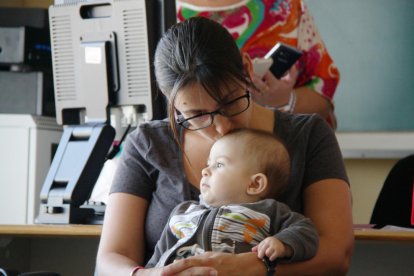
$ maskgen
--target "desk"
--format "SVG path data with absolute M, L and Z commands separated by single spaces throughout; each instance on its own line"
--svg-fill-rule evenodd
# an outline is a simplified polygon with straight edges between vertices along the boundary
M 99 237 L 101 233 L 102 227 L 101 225 L 55 225 L 40 224 L 36 225 L 0 225 L 0 236 L 25 237 L 89 237 Z
M 34 271 L 45 270 L 58 272 L 66 276 L 88 276 L 93 275 L 96 253 L 102 226 L 94 225 L 0 225 L 0 265 L 9 264 L 8 268 L 16 268 L 22 271 Z M 409 275 L 414 269 L 414 232 L 390 231 L 371 229 L 358 229 L 354 231 L 356 243 L 351 267 L 348 275 L 354 276 L 361 275 Z M 8 251 L 8 257 L 4 256 L 6 251 Z
M 102 226 L 98 225 L 0 225 L 0 267 L 3 267 L 17 270 L 21 272 L 38 271 L 50 271 L 57 272 L 65 276 L 90 276 L 94 274 L 96 254 L 99 242 Z
M 362 240 L 369 241 L 371 240 L 376 241 L 374 240 L 381 241 L 399 241 L 414 242 L 414 231 L 393 231 L 389 230 L 369 229 L 356 229 L 358 230 L 354 230 L 355 240 Z
M 64 238 L 76 237 L 77 238 L 99 238 L 101 233 L 102 225 L 57 225 L 37 224 L 39 225 L 0 225 L 0 237 L 19 237 L 42 238 L 46 237 L 55 238 L 59 237 Z M 368 228 L 363 229 L 359 228 L 354 230 L 355 240 L 370 240 L 393 241 L 401 241 L 414 242 L 414 231 L 399 231 L 383 230 Z
M 398 276 L 413 275 L 414 267 L 414 232 L 410 231 L 395 231 L 371 229 L 360 229 L 354 230 L 355 238 L 355 247 L 350 270 L 348 274 L 352 276 L 379 275 L 400 275 Z

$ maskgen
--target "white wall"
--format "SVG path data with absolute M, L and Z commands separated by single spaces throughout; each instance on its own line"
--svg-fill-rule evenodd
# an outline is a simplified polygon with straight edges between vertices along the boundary
M 385 179 L 392 167 L 396 163 L 397 159 L 345 159 L 345 163 L 350 181 L 353 200 L 353 218 L 355 224 L 365 224 L 369 223 L 373 208 L 377 198 Z

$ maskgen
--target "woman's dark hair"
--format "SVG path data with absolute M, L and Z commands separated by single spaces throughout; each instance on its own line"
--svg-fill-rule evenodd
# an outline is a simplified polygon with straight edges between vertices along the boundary
M 175 25 L 168 30 L 159 41 L 155 54 L 154 64 L 156 77 L 158 86 L 164 95 L 168 98 L 169 102 L 168 112 L 174 135 L 177 139 L 177 133 L 174 115 L 174 103 L 178 90 L 192 83 L 197 83 L 201 85 L 211 97 L 221 104 L 230 89 L 238 86 L 245 88 L 252 85 L 251 81 L 244 68 L 242 58 L 239 50 L 230 33 L 218 23 L 206 18 L 200 17 L 194 17 Z

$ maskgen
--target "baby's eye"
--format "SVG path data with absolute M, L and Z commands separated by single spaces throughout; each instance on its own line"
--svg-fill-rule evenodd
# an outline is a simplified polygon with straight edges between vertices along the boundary
M 217 162 L 216 165 L 217 168 L 220 168 L 224 166 L 224 164 L 220 162 Z

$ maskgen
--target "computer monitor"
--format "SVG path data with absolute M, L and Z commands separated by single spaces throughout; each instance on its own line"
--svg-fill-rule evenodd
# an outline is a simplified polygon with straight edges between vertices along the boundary
M 56 0 L 54 5 L 49 8 L 49 19 L 51 39 L 57 123 L 65 125 L 73 125 L 91 122 L 108 122 L 111 108 L 122 107 L 132 107 L 128 112 L 144 114 L 147 120 L 163 118 L 167 115 L 163 96 L 157 92 L 153 71 L 153 57 L 157 41 L 167 28 L 176 21 L 175 0 L 65 0 Z
M 94 0 L 72 1 L 58 0 L 49 9 L 49 20 L 51 39 L 57 122 L 66 126 L 40 194 L 39 223 L 102 223 L 103 213 L 101 206 L 86 202 L 89 198 L 106 159 L 117 129 L 112 127 L 112 113 L 113 109 L 122 109 L 122 115 L 129 126 L 140 123 L 139 117 L 147 120 L 166 117 L 166 110 L 163 97 L 157 91 L 153 70 L 153 57 L 158 40 L 168 27 L 176 21 L 175 0 Z

